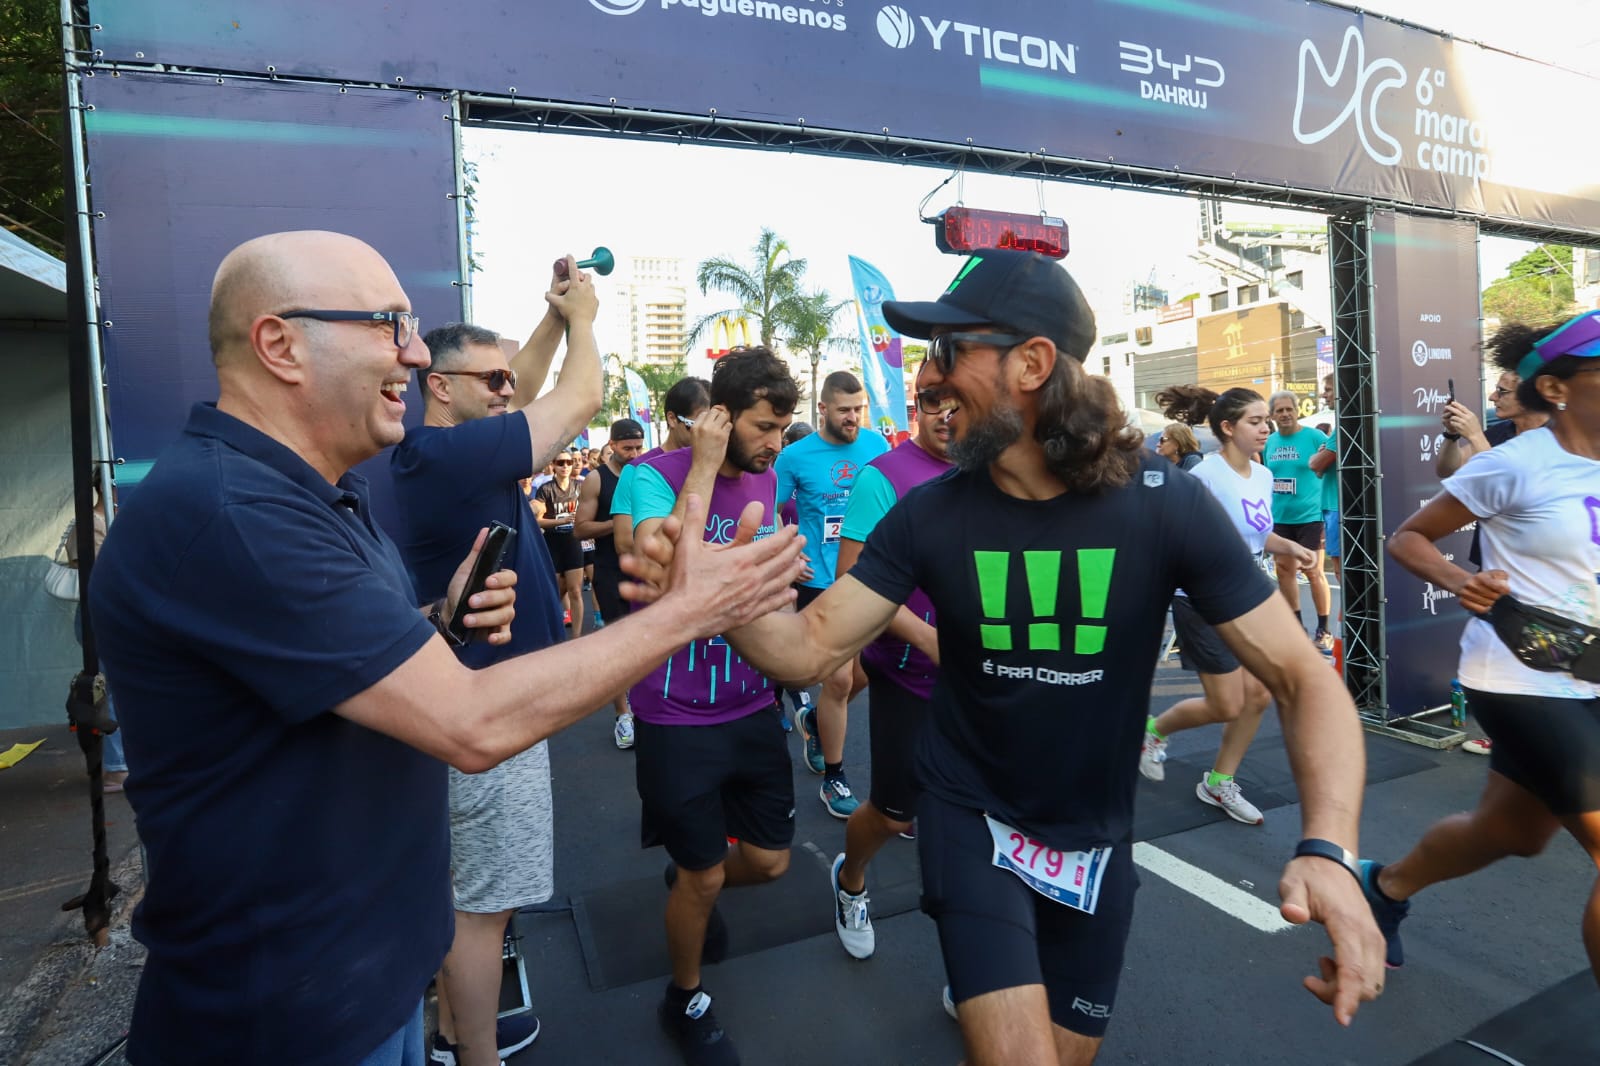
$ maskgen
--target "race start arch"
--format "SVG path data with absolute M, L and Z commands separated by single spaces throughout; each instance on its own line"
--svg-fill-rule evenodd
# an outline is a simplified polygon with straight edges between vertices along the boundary
M 1429 449 L 1446 380 L 1478 381 L 1479 314 L 1476 241 L 1479 230 L 1571 244 L 1600 244 L 1600 142 L 1571 131 L 1568 107 L 1597 97 L 1596 79 L 1322 0 L 1238 0 L 1210 5 L 1115 0 L 545 0 L 535 5 L 486 0 L 257 1 L 222 5 L 181 0 L 62 0 L 78 222 L 71 250 L 78 359 L 89 368 L 93 455 L 131 485 L 182 425 L 189 404 L 216 396 L 202 313 L 220 256 L 245 238 L 284 228 L 332 228 L 364 238 L 389 259 L 422 317 L 440 323 L 469 312 L 459 131 L 466 124 L 843 155 L 1290 205 L 1328 214 L 1345 543 L 1346 678 L 1365 718 L 1380 726 L 1444 701 L 1460 619 L 1441 594 L 1384 564 L 1383 535 L 1436 489 Z

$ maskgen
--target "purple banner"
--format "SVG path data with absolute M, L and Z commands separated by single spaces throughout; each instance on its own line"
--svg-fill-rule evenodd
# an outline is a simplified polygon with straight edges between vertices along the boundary
M 326 229 L 355 235 L 377 248 L 390 262 L 426 328 L 462 317 L 456 217 L 450 105 L 436 94 L 418 100 L 417 93 L 295 84 L 125 73 L 84 80 L 92 202 L 98 278 L 106 327 L 103 333 L 113 444 L 128 462 L 118 481 L 135 482 L 152 459 L 177 435 L 193 402 L 217 398 L 217 384 L 207 340 L 207 312 L 212 276 L 225 253 L 250 237 L 287 229 Z M 364 471 L 387 482 L 385 458 Z M 417 399 L 410 420 L 421 420 Z
M 787 124 L 1017 151 L 1325 193 L 1331 191 L 1600 232 L 1600 157 L 1587 140 L 1572 137 L 1566 108 L 1529 106 L 1528 101 L 1591 101 L 1600 89 L 1597 80 L 1336 6 L 1292 0 L 1231 0 L 1226 4 L 1112 0 L 919 0 L 885 4 L 844 0 L 547 0 L 517 5 L 495 0 L 353 0 L 338 4 L 306 0 L 226 6 L 179 0 L 102 0 L 89 6 L 104 28 L 93 37 L 107 59 L 415 86 Z
M 1419 218 L 1380 211 L 1372 228 L 1372 259 L 1382 492 L 1383 527 L 1388 535 L 1440 491 L 1434 465 L 1443 442 L 1441 415 L 1453 385 L 1460 401 L 1476 409 L 1481 375 L 1476 226 L 1470 222 Z M 1453 595 L 1415 577 L 1385 556 L 1384 581 L 1387 688 L 1390 717 L 1403 716 L 1448 703 L 1459 656 L 1459 638 L 1467 616 Z M 1471 529 L 1455 532 L 1437 543 L 1446 557 L 1467 568 Z

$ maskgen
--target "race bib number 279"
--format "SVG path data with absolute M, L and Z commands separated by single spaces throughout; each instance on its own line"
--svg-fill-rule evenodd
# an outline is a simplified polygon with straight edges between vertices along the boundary
M 984 819 L 994 842 L 993 865 L 1012 872 L 1033 890 L 1057 902 L 1089 914 L 1094 914 L 1104 873 L 1111 856 L 1111 847 L 1066 852 L 1050 848 L 1019 830 L 985 814 Z

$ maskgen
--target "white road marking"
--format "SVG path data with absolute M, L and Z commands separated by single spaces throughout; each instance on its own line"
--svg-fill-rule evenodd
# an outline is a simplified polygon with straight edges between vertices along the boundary
M 1133 859 L 1138 866 L 1239 920 L 1263 932 L 1275 933 L 1296 928 L 1282 918 L 1277 906 L 1260 899 L 1202 869 L 1144 842 L 1136 842 L 1133 846 Z

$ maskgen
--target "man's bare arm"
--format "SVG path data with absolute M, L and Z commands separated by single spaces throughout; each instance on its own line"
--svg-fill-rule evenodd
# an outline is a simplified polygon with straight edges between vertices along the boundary
M 548 292 L 545 298 L 564 320 L 567 328 L 567 351 L 556 385 L 546 394 L 531 401 L 526 408 L 533 471 L 541 469 L 584 428 L 599 410 L 602 402 L 603 374 L 593 326 L 599 303 L 591 275 L 578 270 L 568 256 L 571 279 L 563 290 Z
M 484 771 L 608 703 L 616 693 L 641 679 L 691 638 L 707 637 L 745 623 L 792 602 L 791 585 L 799 571 L 799 542 L 790 535 L 709 551 L 694 543 L 673 557 L 670 590 L 656 603 L 593 634 L 474 671 L 459 663 L 442 638 L 434 638 L 389 675 L 335 709 L 340 715 L 397 739 L 469 773 Z M 698 500 L 691 503 L 686 519 L 697 533 L 704 527 L 705 510 Z
M 579 499 L 574 525 L 574 535 L 580 539 L 591 539 L 604 537 L 612 535 L 613 520 L 597 521 L 598 505 L 600 486 L 600 474 L 595 472 L 580 484 Z
M 901 606 L 883 597 L 847 573 L 801 612 L 773 612 L 740 628 L 725 631 L 726 638 L 738 653 L 773 681 L 793 689 L 820 683 L 885 630 Z
M 886 635 L 910 644 L 936 664 L 940 663 L 936 629 L 902 604 L 884 631 Z M 842 537 L 839 542 L 839 552 L 836 563 L 836 574 L 842 577 L 853 567 L 864 547 L 864 542 Z
M 553 306 L 547 305 L 546 313 L 523 345 L 509 361 L 510 368 L 517 374 L 517 385 L 510 405 L 515 409 L 521 409 L 532 404 L 542 389 L 565 331 L 565 321 Z M 565 285 L 565 278 L 559 283 Z

